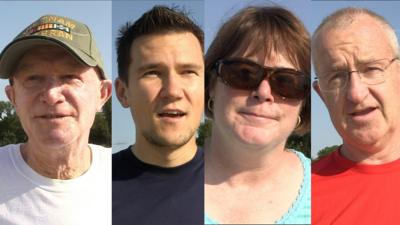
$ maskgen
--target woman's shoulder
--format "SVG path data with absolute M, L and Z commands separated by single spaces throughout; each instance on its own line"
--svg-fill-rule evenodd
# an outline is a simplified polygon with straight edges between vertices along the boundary
M 288 211 L 277 223 L 280 224 L 289 224 L 293 223 L 300 224 L 309 224 L 311 221 L 311 170 L 311 160 L 307 157 L 301 152 L 290 148 L 290 151 L 294 152 L 300 160 L 304 169 L 303 180 L 296 199 L 292 206 Z
M 206 214 L 204 216 L 204 223 L 205 225 L 209 224 L 218 225 L 219 223 L 215 221 Z
M 305 166 L 309 167 L 311 166 L 311 162 L 310 158 L 309 158 L 306 156 L 305 155 L 303 152 L 293 149 L 289 149 L 289 151 L 291 151 L 297 155 L 297 156 L 300 160 L 304 167 Z

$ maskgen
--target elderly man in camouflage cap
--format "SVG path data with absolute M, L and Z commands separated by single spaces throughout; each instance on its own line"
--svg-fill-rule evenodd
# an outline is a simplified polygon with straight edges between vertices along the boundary
M 8 98 L 15 108 L 28 139 L 26 143 L 5 146 L 0 149 L 0 224 L 110 224 L 110 194 L 110 159 L 111 151 L 100 146 L 88 144 L 90 130 L 96 114 L 111 95 L 111 81 L 106 79 L 102 60 L 92 34 L 86 25 L 68 18 L 54 15 L 44 15 L 25 29 L 4 48 L 0 56 L 0 78 L 9 79 L 10 83 L 5 90 Z

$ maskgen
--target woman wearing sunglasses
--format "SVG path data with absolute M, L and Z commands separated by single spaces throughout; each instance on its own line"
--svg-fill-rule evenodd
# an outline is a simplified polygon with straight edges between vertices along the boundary
M 301 153 L 284 147 L 288 138 L 293 133 L 303 134 L 309 130 L 310 122 L 310 44 L 309 35 L 304 26 L 291 12 L 279 7 L 248 7 L 237 13 L 220 28 L 206 55 L 206 115 L 213 119 L 212 135 L 205 146 L 205 224 L 268 224 L 272 223 L 287 224 L 293 223 L 300 224 L 310 223 L 310 160 Z

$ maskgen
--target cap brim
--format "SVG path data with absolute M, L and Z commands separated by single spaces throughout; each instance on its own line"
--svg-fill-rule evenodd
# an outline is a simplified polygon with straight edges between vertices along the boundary
M 59 46 L 65 49 L 73 55 L 79 60 L 83 63 L 91 67 L 97 66 L 97 62 L 85 53 L 75 48 L 56 39 L 40 36 L 31 36 L 19 39 L 12 42 L 5 48 L 0 56 L 0 78 L 9 78 L 15 67 L 22 56 L 28 51 L 34 47 L 40 45 L 48 45 L 54 44 Z

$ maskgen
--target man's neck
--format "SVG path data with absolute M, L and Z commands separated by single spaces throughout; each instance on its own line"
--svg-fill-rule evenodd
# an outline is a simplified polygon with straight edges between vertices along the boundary
M 91 150 L 87 143 L 75 143 L 56 148 L 52 148 L 48 146 L 39 145 L 29 141 L 25 144 L 21 145 L 21 153 L 24 160 L 31 168 L 41 175 L 49 178 L 66 180 L 75 178 L 80 176 L 88 170 L 91 164 L 92 158 Z
M 159 166 L 159 167 L 170 168 L 176 167 L 184 164 L 190 161 L 195 155 L 197 151 L 197 145 L 196 147 L 195 136 L 190 141 L 183 145 L 177 148 L 176 147 L 172 148 L 168 147 L 161 147 L 153 145 L 146 141 L 137 140 L 136 144 L 132 146 L 131 150 L 134 155 L 140 160 L 148 164 Z
M 400 158 L 400 141 L 396 140 L 390 139 L 392 140 L 381 140 L 381 142 L 374 145 L 364 145 L 357 143 L 347 142 L 345 139 L 343 146 L 339 149 L 342 156 L 352 161 L 365 164 L 376 165 L 388 163 L 396 160 Z

